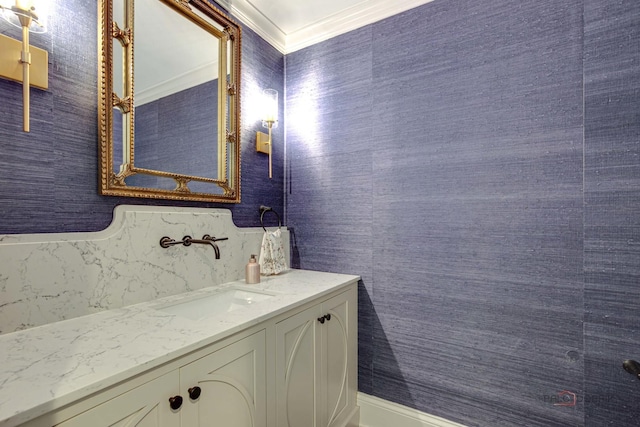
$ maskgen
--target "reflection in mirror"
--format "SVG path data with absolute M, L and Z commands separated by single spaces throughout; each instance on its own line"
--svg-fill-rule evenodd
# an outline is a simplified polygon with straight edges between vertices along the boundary
M 135 147 L 136 165 L 142 168 L 217 178 L 217 141 L 209 137 L 217 134 L 217 119 L 218 40 L 206 31 L 160 2 L 146 0 L 144 9 L 137 7 L 135 13 L 135 41 L 136 51 L 134 66 L 136 80 L 135 95 Z M 177 123 L 190 129 L 189 133 L 182 132 Z M 199 152 L 205 154 L 194 159 L 189 155 Z M 213 27 L 223 30 L 216 23 L 208 21 Z M 202 150 L 201 143 L 206 142 L 207 150 Z M 172 25 L 172 33 L 164 30 Z M 174 37 L 174 31 L 181 37 Z M 153 16 L 153 20 L 147 18 Z
M 101 19 L 102 27 L 100 45 L 103 53 L 100 124 L 111 124 L 101 132 L 101 194 L 120 195 L 188 200 L 239 202 L 239 107 L 240 27 L 203 0 L 101 0 Z M 110 19 L 109 6 L 114 11 Z

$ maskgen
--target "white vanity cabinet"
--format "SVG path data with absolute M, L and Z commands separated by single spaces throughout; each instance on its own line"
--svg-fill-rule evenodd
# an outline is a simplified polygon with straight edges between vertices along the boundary
M 181 425 L 185 427 L 199 427 L 217 425 L 221 426 L 254 427 L 266 427 L 266 373 L 265 332 L 264 330 L 215 352 L 180 369 L 180 382 L 182 391 L 186 391 L 181 411 Z
M 357 283 L 353 280 L 317 297 L 309 296 L 246 323 L 199 348 L 195 345 L 172 360 L 165 352 L 163 362 L 129 377 L 125 376 L 112 386 L 76 397 L 74 401 L 19 426 L 24 427 L 185 427 L 215 426 L 234 427 L 349 427 L 358 426 L 359 414 L 356 403 L 357 383 Z
M 63 427 L 84 427 L 93 426 L 126 427 L 180 427 L 180 414 L 171 410 L 166 396 L 178 396 L 179 373 L 174 371 L 141 385 L 63 422 L 55 423 L 63 415 L 53 414 L 28 425 L 35 425 L 39 426 L 52 425 Z
M 30 426 L 85 427 L 194 427 L 217 425 L 241 427 L 266 427 L 266 382 L 265 329 L 140 385 L 136 385 L 112 398 L 105 393 L 106 401 L 64 421 L 57 422 L 64 417 L 64 412 L 51 414 L 26 425 Z
M 355 287 L 350 290 L 277 323 L 276 329 L 276 401 L 277 427 L 326 427 L 343 426 L 350 419 L 355 408 L 356 370 L 357 298 Z

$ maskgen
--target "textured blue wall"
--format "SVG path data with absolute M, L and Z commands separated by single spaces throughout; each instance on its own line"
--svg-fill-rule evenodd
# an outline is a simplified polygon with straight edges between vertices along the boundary
M 621 369 L 622 359 L 640 356 L 639 222 L 640 210 L 639 107 L 639 4 L 635 1 L 574 0 L 510 1 L 440 0 L 286 56 L 288 177 L 287 224 L 294 229 L 295 263 L 304 268 L 361 274 L 359 380 L 362 391 L 472 426 L 635 426 L 640 415 L 637 398 L 640 383 Z M 577 406 L 555 405 L 562 390 L 577 394 Z
M 49 91 L 32 90 L 31 133 L 22 133 L 22 93 L 20 84 L 0 79 L 0 234 L 15 233 L 94 231 L 102 229 L 110 223 L 114 206 L 125 203 L 134 204 L 230 208 L 238 226 L 259 226 L 259 205 L 264 204 L 283 211 L 283 129 L 275 129 L 274 164 L 274 178 L 268 180 L 266 156 L 255 154 L 255 132 L 261 128 L 257 118 L 245 113 L 252 104 L 252 96 L 259 88 L 272 87 L 283 93 L 284 83 L 284 56 L 249 29 L 243 27 L 242 82 L 242 200 L 240 205 L 178 202 L 98 196 L 97 90 L 97 2 L 57 0 L 51 6 L 55 13 L 50 20 L 50 31 L 42 35 L 32 35 L 31 44 L 49 50 Z M 19 37 L 19 32 L 0 20 L 0 33 Z
M 136 139 L 136 165 L 140 167 L 208 177 L 217 178 L 216 168 L 210 165 L 217 165 L 217 144 L 210 138 L 217 134 L 217 117 L 218 79 L 209 81 L 136 107 L 135 123 Z M 181 132 L 182 126 L 190 130 L 188 134 Z M 209 145 L 202 142 L 210 141 Z
M 591 426 L 637 426 L 640 422 L 640 383 L 619 368 L 621 361 L 627 359 L 640 359 L 640 3 L 636 0 L 608 1 L 598 0 L 585 0 L 585 165 L 584 176 L 585 200 L 584 225 L 585 253 L 585 387 L 588 395 L 603 396 L 585 407 L 586 425 Z
M 282 194 L 282 168 L 275 166 L 273 180 L 266 179 L 266 157 L 254 154 L 253 138 L 260 125 L 251 113 L 251 98 L 262 88 L 273 87 L 283 93 L 283 56 L 248 28 L 243 34 L 242 204 L 210 205 L 102 197 L 97 194 L 96 65 L 96 3 L 56 0 L 51 32 L 32 36 L 32 44 L 50 51 L 50 91 L 32 90 L 32 133 L 21 132 L 21 91 L 19 85 L 0 79 L 0 233 L 100 230 L 109 223 L 113 206 L 122 203 L 231 207 L 238 225 L 257 225 L 257 205 L 281 207 L 286 196 L 288 224 L 294 230 L 294 260 L 299 267 L 361 274 L 359 368 L 360 390 L 473 426 L 635 426 L 640 415 L 637 397 L 639 382 L 620 369 L 621 360 L 640 357 L 639 323 L 640 229 L 640 3 L 634 0 L 504 1 L 440 0 L 287 56 L 288 155 L 286 192 Z M 579 395 L 577 407 L 554 406 L 553 398 L 564 389 Z M 275 130 L 275 165 L 283 165 L 283 126 Z M 0 33 L 19 35 L 0 22 Z

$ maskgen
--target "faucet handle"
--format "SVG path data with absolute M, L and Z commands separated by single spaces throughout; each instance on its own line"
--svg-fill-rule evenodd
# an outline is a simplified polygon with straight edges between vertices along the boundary
M 213 242 L 228 240 L 229 239 L 228 237 L 220 238 L 213 237 L 207 234 L 205 234 L 202 238 L 202 240 L 207 240 Z
M 165 236 L 160 239 L 160 246 L 163 248 L 168 248 L 175 245 L 184 243 L 182 242 L 184 241 L 177 241 L 167 236 Z

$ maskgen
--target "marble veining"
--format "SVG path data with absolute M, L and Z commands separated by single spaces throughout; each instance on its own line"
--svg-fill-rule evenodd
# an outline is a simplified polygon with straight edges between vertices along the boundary
M 192 320 L 154 309 L 160 306 L 198 295 L 205 295 L 222 289 L 217 286 L 99 313 L 0 336 L 0 427 L 12 427 L 70 403 L 91 393 L 105 388 L 224 338 L 312 300 L 357 282 L 358 276 L 299 270 L 291 270 L 278 276 L 263 277 L 261 283 L 256 285 L 245 285 L 243 280 L 228 283 L 224 286 L 249 286 L 260 291 L 271 291 L 274 296 L 253 306 L 197 320 Z
M 125 306 L 228 282 L 244 278 L 244 266 L 252 253 L 259 253 L 263 232 L 262 228 L 236 228 L 229 210 L 221 209 L 133 206 L 121 205 L 115 209 L 113 223 L 101 232 L 18 235 L 0 235 L 0 333 L 6 333 Z M 199 240 L 204 234 L 230 239 L 217 243 L 222 257 L 216 261 L 213 249 L 207 245 L 176 246 L 164 249 L 158 244 L 163 235 L 180 240 L 187 234 Z M 283 238 L 288 249 L 289 232 L 283 228 Z

